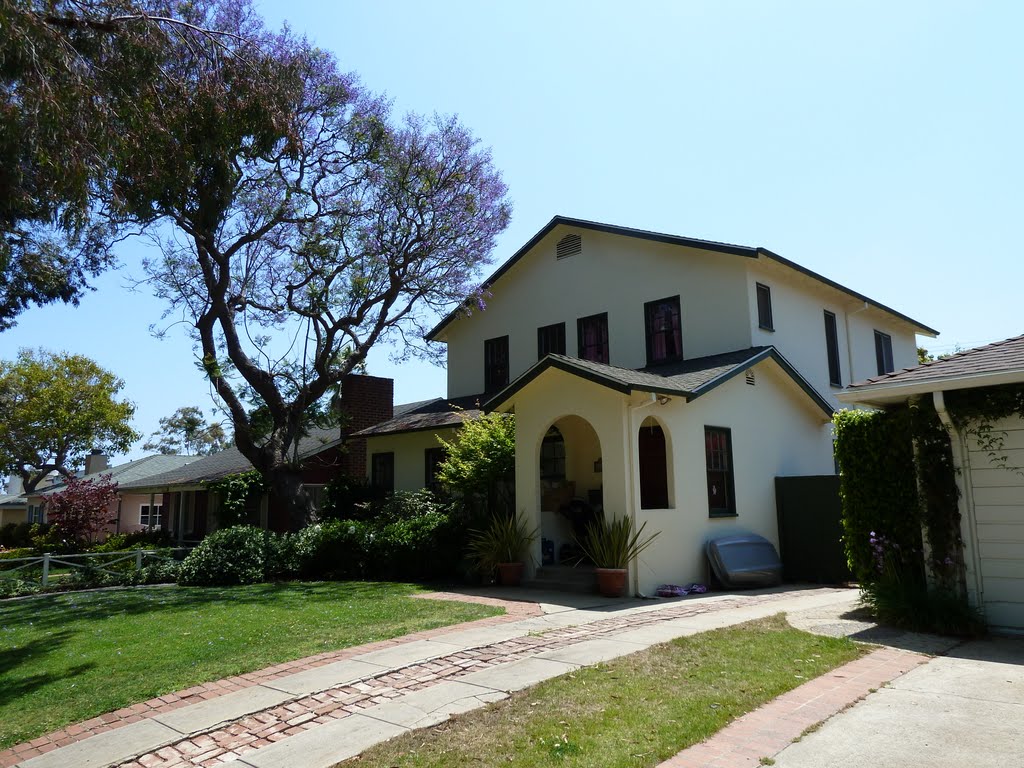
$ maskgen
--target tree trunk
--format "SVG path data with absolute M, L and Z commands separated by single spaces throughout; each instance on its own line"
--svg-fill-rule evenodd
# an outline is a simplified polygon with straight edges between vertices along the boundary
M 310 499 L 303 486 L 301 469 L 291 466 L 282 466 L 273 469 L 270 473 L 268 485 L 275 505 L 283 506 L 287 511 L 290 531 L 297 531 L 306 526 L 311 518 L 312 509 Z

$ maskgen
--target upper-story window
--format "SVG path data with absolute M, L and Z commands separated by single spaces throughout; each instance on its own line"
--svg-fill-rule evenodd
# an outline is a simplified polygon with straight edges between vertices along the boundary
M 878 375 L 883 375 L 894 371 L 894 365 L 891 336 L 882 332 L 875 330 L 874 336 L 877 370 Z
M 663 363 L 682 359 L 682 344 L 680 318 L 680 298 L 676 296 L 645 303 L 645 319 L 647 346 L 647 364 Z
M 578 356 L 583 359 L 603 363 L 609 363 L 608 321 L 607 312 L 589 317 L 578 319 Z
M 538 361 L 548 354 L 559 354 L 564 355 L 566 352 L 566 344 L 565 323 L 563 322 L 538 328 L 537 334 L 538 342 Z
M 771 297 L 771 292 L 769 286 L 757 282 L 756 287 L 758 322 L 759 328 L 766 330 L 774 330 Z
M 826 347 L 830 384 L 837 387 L 842 386 L 839 352 L 836 314 L 825 309 L 824 319 Z
M 485 372 L 485 392 L 495 392 L 509 384 L 509 336 L 504 336 L 484 341 Z

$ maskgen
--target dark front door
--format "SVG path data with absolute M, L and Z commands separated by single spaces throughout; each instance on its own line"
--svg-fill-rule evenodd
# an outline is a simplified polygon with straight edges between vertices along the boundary
M 661 426 L 654 425 L 640 427 L 638 442 L 641 504 L 641 509 L 668 509 L 667 457 L 665 439 Z

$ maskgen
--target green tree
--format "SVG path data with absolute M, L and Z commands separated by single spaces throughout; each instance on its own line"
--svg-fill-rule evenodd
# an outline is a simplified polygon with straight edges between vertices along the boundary
M 129 426 L 136 407 L 132 403 L 115 399 L 125 383 L 85 356 L 43 351 L 22 350 L 16 360 L 0 362 L 0 465 L 0 471 L 19 474 L 27 492 L 32 492 L 42 478 L 55 471 L 69 478 L 93 448 L 109 454 L 125 452 L 140 436 Z
M 159 418 L 160 428 L 151 434 L 151 439 L 143 445 L 143 449 L 149 451 L 157 451 L 162 454 L 207 455 L 229 448 L 230 442 L 220 423 L 208 424 L 201 409 L 195 406 L 187 406 L 177 409 L 171 416 Z
M 163 65 L 176 75 L 163 83 L 144 146 L 118 163 L 115 183 L 120 214 L 150 228 L 161 254 L 145 264 L 152 284 L 175 316 L 190 322 L 203 367 L 232 421 L 235 444 L 288 507 L 293 527 L 302 527 L 311 512 L 294 449 L 307 426 L 306 413 L 364 361 L 373 346 L 391 339 L 406 353 L 418 346 L 439 312 L 453 308 L 472 293 L 478 267 L 488 260 L 496 238 L 510 220 L 505 188 L 488 155 L 456 120 L 445 117 L 392 119 L 387 101 L 366 91 L 325 52 L 289 34 L 267 32 L 247 7 L 225 1 L 190 6 L 189 23 L 221 33 L 226 51 L 215 63 L 178 45 Z
M 438 468 L 438 476 L 442 483 L 468 506 L 470 511 L 479 517 L 484 513 L 500 513 L 511 514 L 514 495 L 515 457 L 515 417 L 511 414 L 490 413 L 464 421 L 452 441 L 439 440 L 445 451 L 445 458 Z

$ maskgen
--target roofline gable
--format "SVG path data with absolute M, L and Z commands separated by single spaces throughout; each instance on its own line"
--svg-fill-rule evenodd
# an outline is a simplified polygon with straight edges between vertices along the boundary
M 767 359 L 773 360 L 797 385 L 830 420 L 836 409 L 773 347 L 768 347 L 707 382 L 691 390 L 671 385 L 667 380 L 665 386 L 650 386 L 646 384 L 632 384 L 617 380 L 610 373 L 606 374 L 575 362 L 575 358 L 552 354 L 546 356 L 482 405 L 485 412 L 493 411 L 546 371 L 553 368 L 571 374 L 621 393 L 648 392 L 656 394 L 681 396 L 690 402 L 714 390 L 731 379 Z M 616 367 L 608 365 L 611 371 Z
M 611 234 L 756 259 L 762 257 L 776 262 L 909 323 L 924 335 L 937 336 L 939 332 L 889 307 L 762 247 L 745 246 L 681 236 L 563 216 L 555 215 L 552 219 L 481 283 L 482 289 L 487 290 L 554 229 L 559 225 Z M 464 305 L 460 305 L 447 314 L 425 337 L 429 341 L 435 341 L 443 329 L 458 317 Z

